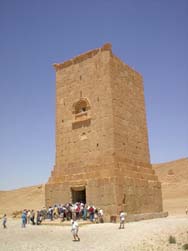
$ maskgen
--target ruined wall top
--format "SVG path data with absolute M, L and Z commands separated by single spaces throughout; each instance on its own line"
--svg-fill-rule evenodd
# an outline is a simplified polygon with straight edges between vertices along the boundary
M 91 58 L 97 54 L 98 53 L 102 51 L 108 51 L 112 52 L 112 45 L 109 43 L 104 44 L 101 48 L 94 49 L 75 57 L 74 58 L 69 60 L 62 63 L 57 63 L 53 64 L 54 67 L 57 72 L 59 70 L 70 66 L 81 62 L 89 58 Z

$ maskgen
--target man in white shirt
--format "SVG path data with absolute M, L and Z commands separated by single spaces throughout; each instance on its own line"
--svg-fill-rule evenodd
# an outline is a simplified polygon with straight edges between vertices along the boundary
M 80 239 L 78 235 L 79 226 L 77 221 L 71 220 L 71 222 L 72 226 L 71 231 L 73 235 L 74 240 L 72 241 L 80 241 Z
M 119 229 L 122 229 L 120 228 L 124 229 L 125 218 L 127 214 L 128 213 L 126 213 L 122 211 L 120 213 L 120 224 Z

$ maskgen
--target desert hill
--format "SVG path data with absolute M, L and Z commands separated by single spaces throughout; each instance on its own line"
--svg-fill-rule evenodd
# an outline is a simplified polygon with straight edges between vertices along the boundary
M 188 158 L 183 158 L 181 159 L 169 162 L 158 164 L 154 164 L 152 165 L 162 185 L 163 203 L 164 211 L 169 211 L 170 215 L 171 214 L 185 213 L 185 208 L 188 207 Z
M 177 182 L 187 183 L 188 179 L 188 158 L 184 158 L 182 159 L 181 159 L 169 162 L 158 164 L 154 164 L 152 165 L 161 182 L 166 183 L 179 183 Z
M 158 177 L 162 184 L 163 204 L 164 211 L 168 211 L 170 214 L 174 214 L 185 213 L 185 208 L 188 207 L 188 158 L 181 159 L 165 163 L 157 164 L 152 165 Z M 30 209 L 34 209 L 36 210 L 42 208 L 44 205 L 44 186 L 42 185 L 27 187 L 9 191 L 0 191 L 0 216 L 4 213 L 10 214 L 17 210 Z
M 0 191 L 0 215 L 4 214 L 5 213 L 11 216 L 12 212 L 21 210 L 26 209 L 32 209 L 36 210 L 42 208 L 44 205 L 44 189 L 43 185 L 37 185 L 39 186 L 34 186 L 22 188 L 14 190 L 6 191 Z

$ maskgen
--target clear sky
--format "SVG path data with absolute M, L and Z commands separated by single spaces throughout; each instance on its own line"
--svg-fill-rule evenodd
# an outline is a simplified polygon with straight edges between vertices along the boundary
M 112 43 L 113 52 L 121 59 L 142 74 L 144 79 L 145 97 L 151 161 L 153 163 L 165 162 L 188 156 L 188 0 L 66 0 L 0 0 L 0 190 L 6 190 L 43 183 L 47 181 L 54 164 L 55 154 L 55 72 L 51 64 L 65 61 L 88 50 L 101 47 L 106 42 Z

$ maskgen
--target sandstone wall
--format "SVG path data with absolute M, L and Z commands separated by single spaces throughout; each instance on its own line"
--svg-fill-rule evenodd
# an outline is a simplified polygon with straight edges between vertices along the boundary
M 115 154 L 114 152 L 116 175 L 117 175 L 116 190 L 117 198 L 116 196 L 117 205 L 128 212 L 133 213 L 162 212 L 162 203 L 161 186 L 150 163 L 150 157 L 148 140 L 148 136 L 144 96 L 143 80 L 141 75 L 124 63 L 113 54 L 110 61 L 110 71 L 112 95 L 114 129 L 114 146 Z
M 114 126 L 115 150 L 116 154 L 126 156 L 127 159 L 139 161 L 145 163 L 150 163 L 150 159 L 148 141 L 148 134 L 147 130 L 146 117 L 143 85 L 142 76 L 121 61 L 114 55 L 111 57 L 110 64 L 111 86 L 112 92 L 113 112 Z
M 88 176 L 92 176 L 94 172 L 98 173 L 102 171 L 101 175 L 105 174 L 105 166 L 108 166 L 113 161 L 112 154 L 114 152 L 113 147 L 113 120 L 109 68 L 109 63 L 111 52 L 110 50 L 103 48 L 103 50 L 98 51 L 94 49 L 93 53 L 86 53 L 87 57 L 81 56 L 74 59 L 72 64 L 63 64 L 62 69 L 60 66 L 56 67 L 56 151 L 56 165 L 50 182 L 65 181 L 67 176 L 78 174 L 80 180 L 82 174 L 84 180 Z M 73 107 L 74 103 L 80 100 L 82 98 L 87 98 L 90 107 L 88 111 L 86 120 L 76 121 Z M 103 170 L 99 167 L 103 165 Z M 107 173 L 109 168 L 106 168 Z

